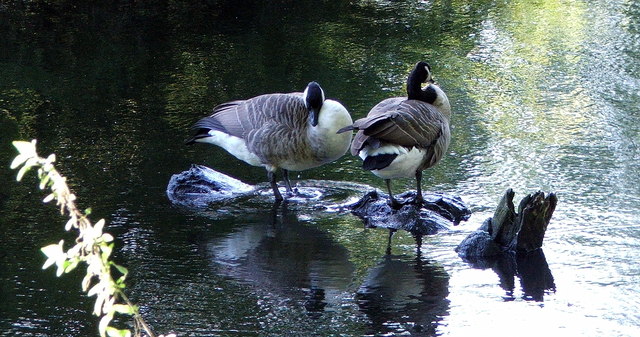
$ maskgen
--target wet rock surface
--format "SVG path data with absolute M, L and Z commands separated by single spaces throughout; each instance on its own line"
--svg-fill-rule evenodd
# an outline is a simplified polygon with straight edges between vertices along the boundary
M 192 165 L 189 169 L 173 175 L 168 184 L 166 193 L 170 201 L 176 206 L 200 213 L 206 212 L 209 217 L 215 213 L 219 215 L 238 215 L 243 213 L 264 210 L 266 203 L 274 207 L 287 205 L 294 209 L 298 208 L 323 210 L 333 212 L 348 211 L 350 206 L 358 200 L 359 196 L 372 189 L 369 186 L 350 182 L 315 180 L 304 180 L 292 181 L 294 188 L 294 193 L 287 193 L 283 187 L 279 188 L 286 200 L 276 203 L 269 183 L 262 183 L 251 185 L 202 165 Z
M 398 209 L 392 208 L 389 204 L 387 195 L 376 191 L 372 191 L 367 193 L 357 202 L 351 206 L 352 213 L 362 219 L 366 227 L 375 228 L 386 228 L 392 230 L 405 230 L 417 237 L 434 234 L 441 230 L 449 229 L 451 225 L 458 225 L 461 221 L 465 221 L 471 216 L 471 211 L 459 197 L 433 192 L 423 192 L 424 202 L 417 205 L 414 200 L 416 195 L 416 191 L 408 191 L 396 196 L 397 201 L 403 205 Z
M 205 206 L 213 202 L 247 195 L 255 193 L 257 187 L 241 182 L 241 181 L 202 165 L 192 165 L 190 169 L 173 175 L 170 180 L 167 187 L 167 195 L 172 203 L 184 206 L 191 207 Z

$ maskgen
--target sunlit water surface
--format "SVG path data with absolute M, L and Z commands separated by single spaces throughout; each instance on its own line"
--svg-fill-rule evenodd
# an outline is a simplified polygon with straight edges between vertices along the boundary
M 128 290 L 155 331 L 188 336 L 455 336 L 478 335 L 507 336 L 640 336 L 640 216 L 640 6 L 632 1 L 461 1 L 314 3 L 230 2 L 184 5 L 169 1 L 165 7 L 141 3 L 95 8 L 34 0 L 25 9 L 1 6 L 0 129 L 3 188 L 0 192 L 0 261 L 0 336 L 97 336 L 97 320 L 90 315 L 93 299 L 80 294 L 80 272 L 60 278 L 39 268 L 44 260 L 37 248 L 69 237 L 55 209 L 42 208 L 34 178 L 17 185 L 7 167 L 14 154 L 9 140 L 38 138 L 41 154 L 57 153 L 60 170 L 67 176 L 83 207 L 92 207 L 94 219 L 105 218 L 117 239 L 117 260 L 131 269 Z M 182 145 L 190 125 L 218 103 L 264 93 L 301 90 L 310 79 L 320 81 L 329 97 L 341 100 L 357 118 L 383 98 L 401 94 L 410 67 L 422 58 L 430 62 L 438 82 L 448 94 L 454 110 L 452 144 L 443 162 L 426 172 L 423 188 L 458 195 L 475 211 L 469 221 L 425 239 L 419 252 L 411 235 L 398 232 L 387 255 L 387 231 L 363 228 L 362 222 L 339 206 L 384 183 L 358 167 L 359 161 L 348 156 L 322 168 L 301 172 L 295 179 L 327 181 L 324 194 L 273 209 L 268 195 L 216 203 L 202 209 L 172 205 L 164 192 L 170 177 L 197 162 L 256 185 L 267 180 L 263 169 L 247 167 L 218 148 Z M 453 248 L 490 216 L 504 190 L 514 188 L 517 200 L 536 190 L 558 193 L 559 203 L 543 242 L 547 268 L 505 277 L 497 265 L 474 266 L 459 259 Z M 414 188 L 414 182 L 398 180 L 393 183 L 396 190 Z M 548 287 L 530 287 L 542 276 L 552 281 Z M 371 186 L 341 184 L 342 180 Z

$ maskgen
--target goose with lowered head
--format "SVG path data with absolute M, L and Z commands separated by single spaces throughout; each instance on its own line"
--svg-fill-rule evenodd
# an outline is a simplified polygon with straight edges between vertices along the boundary
M 326 99 L 323 90 L 317 82 L 310 82 L 303 92 L 266 94 L 245 100 L 233 101 L 216 106 L 210 116 L 202 118 L 194 124 L 195 135 L 186 141 L 186 144 L 205 143 L 219 146 L 237 158 L 251 165 L 264 167 L 267 171 L 269 180 L 276 200 L 284 200 L 276 182 L 276 170 L 282 169 L 286 192 L 294 193 L 287 172 L 305 170 L 335 161 L 347 152 L 351 139 L 351 134 L 336 134 L 338 130 L 353 123 L 350 115 L 344 106 L 335 100 Z

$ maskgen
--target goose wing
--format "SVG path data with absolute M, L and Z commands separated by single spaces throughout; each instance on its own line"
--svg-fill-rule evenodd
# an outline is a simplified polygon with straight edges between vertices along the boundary
M 294 129 L 305 123 L 308 116 L 301 93 L 293 93 L 289 94 L 268 94 L 259 96 L 246 100 L 232 101 L 216 106 L 210 116 L 203 118 L 193 125 L 193 129 L 220 131 L 233 136 L 245 139 L 251 134 L 257 132 L 262 134 L 269 130 L 286 129 Z
M 428 148 L 434 145 L 448 128 L 448 119 L 434 106 L 425 102 L 398 97 L 385 100 L 374 107 L 365 118 L 357 120 L 353 125 L 353 129 L 359 130 L 354 139 L 351 150 L 352 154 L 357 155 L 366 145 L 378 147 L 381 142 L 408 147 Z

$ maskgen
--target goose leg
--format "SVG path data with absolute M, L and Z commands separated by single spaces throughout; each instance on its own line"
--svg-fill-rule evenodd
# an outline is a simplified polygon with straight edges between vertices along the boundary
M 276 181 L 275 173 L 271 171 L 268 171 L 268 178 L 270 183 L 273 190 L 274 196 L 277 202 L 278 201 L 282 201 L 284 199 L 283 198 L 278 188 Z
M 421 170 L 417 170 L 415 175 L 417 184 L 417 192 L 415 200 L 416 203 L 422 204 L 424 200 L 422 194 L 421 184 L 422 176 L 422 172 Z
M 393 194 L 391 188 L 391 180 L 389 179 L 385 179 L 385 181 L 389 195 L 390 199 L 390 206 L 395 209 L 397 209 L 401 208 L 402 205 L 393 197 Z
M 389 255 L 391 254 L 391 248 L 392 238 L 394 234 L 397 231 L 394 229 L 389 229 L 389 233 L 387 245 L 386 254 Z
M 294 192 L 291 186 L 291 184 L 289 178 L 289 171 L 285 169 L 282 169 L 283 175 L 283 179 L 285 183 L 286 190 L 289 194 L 293 194 Z

